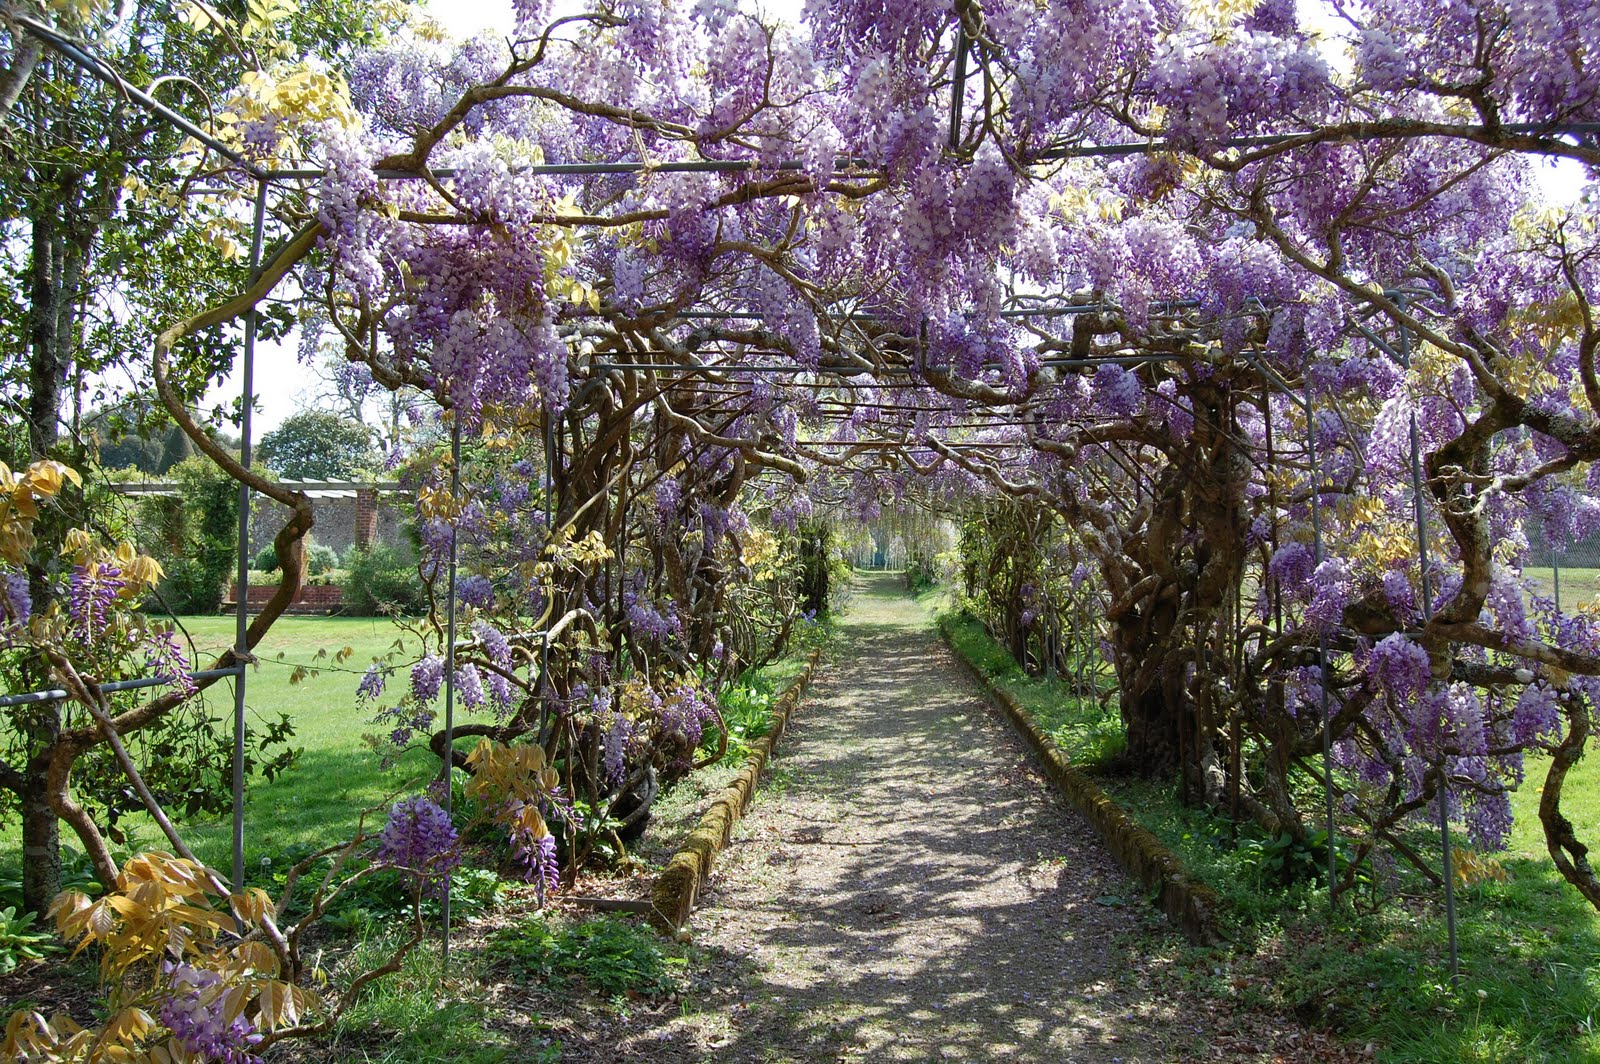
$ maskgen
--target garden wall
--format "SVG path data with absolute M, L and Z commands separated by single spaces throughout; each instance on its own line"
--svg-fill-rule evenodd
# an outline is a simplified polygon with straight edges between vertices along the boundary
M 351 546 L 379 543 L 399 547 L 405 543 L 403 496 L 352 483 L 349 487 L 314 489 L 308 492 L 312 504 L 314 523 L 311 535 L 315 542 L 332 548 L 342 556 Z M 252 556 L 271 544 L 282 524 L 284 509 L 272 500 L 257 496 L 253 501 L 250 531 L 250 551 Z

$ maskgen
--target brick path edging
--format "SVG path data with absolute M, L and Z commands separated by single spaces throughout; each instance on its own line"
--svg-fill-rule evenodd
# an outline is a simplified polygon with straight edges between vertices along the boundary
M 762 773 L 813 675 L 822 651 L 814 649 L 798 676 L 780 693 L 774 703 L 773 721 L 768 733 L 755 743 L 742 770 L 720 793 L 657 878 L 651 892 L 651 922 L 663 930 L 675 931 L 687 922 L 701 888 L 709 876 L 716 856 L 730 841 L 732 831 L 748 805 Z
M 1225 903 L 1217 893 L 1188 874 L 1179 858 L 1096 784 L 1087 774 L 1075 767 L 1034 718 L 1005 688 L 991 679 L 969 661 L 951 639 L 947 621 L 939 621 L 939 630 L 954 657 L 1004 714 L 1040 762 L 1055 788 L 1100 834 L 1118 863 L 1145 887 L 1158 892 L 1157 903 L 1171 921 L 1195 944 L 1212 944 L 1224 939 L 1219 926 L 1219 914 L 1225 910 Z

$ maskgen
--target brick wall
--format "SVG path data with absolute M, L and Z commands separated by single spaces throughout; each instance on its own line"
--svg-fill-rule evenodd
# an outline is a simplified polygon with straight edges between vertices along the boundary
M 314 542 L 331 547 L 342 556 L 354 544 L 361 542 L 364 532 L 367 543 L 378 542 L 399 547 L 407 541 L 402 523 L 401 496 L 381 495 L 372 489 L 353 489 L 349 495 L 312 497 L 314 524 L 311 535 Z M 256 496 L 253 503 L 250 536 L 250 549 L 253 556 L 272 543 L 284 519 L 285 509 L 271 500 Z
M 339 587 L 330 585 L 302 586 L 299 594 L 289 608 L 290 613 L 326 613 L 342 605 L 342 592 Z M 253 611 L 259 611 L 278 591 L 277 585 L 251 585 L 248 589 L 248 602 Z M 229 587 L 228 604 L 237 602 L 237 584 Z

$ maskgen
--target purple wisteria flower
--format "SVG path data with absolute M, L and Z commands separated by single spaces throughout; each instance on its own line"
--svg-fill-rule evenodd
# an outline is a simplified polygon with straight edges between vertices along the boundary
M 686 739 L 691 749 L 699 745 L 703 734 L 704 723 L 715 715 L 714 707 L 706 700 L 704 692 L 690 684 L 679 684 L 667 698 L 661 702 L 661 726 L 664 734 L 678 734 Z
M 603 764 L 606 774 L 607 782 L 613 785 L 621 784 L 625 773 L 627 747 L 633 736 L 633 729 L 630 721 L 622 713 L 617 713 L 603 738 Z
M 473 631 L 482 645 L 484 652 L 490 661 L 502 666 L 509 666 L 511 661 L 511 650 L 509 642 L 504 633 L 486 621 L 479 620 L 473 624 Z
M 493 584 L 488 577 L 478 574 L 470 574 L 457 581 L 457 598 L 461 604 L 481 609 L 486 609 L 492 606 L 494 598 Z
M 533 842 L 523 853 L 522 860 L 526 867 L 528 880 L 537 884 L 542 894 L 551 894 L 559 889 L 559 866 L 556 842 L 555 837 L 547 832 Z
M 1316 566 L 1312 551 L 1305 545 L 1297 542 L 1283 544 L 1275 553 L 1268 564 L 1269 574 L 1285 593 L 1295 594 L 1302 590 L 1309 582 Z
M 1415 609 L 1415 595 L 1409 579 L 1405 572 L 1392 569 L 1385 572 L 1382 579 L 1383 594 L 1386 602 L 1395 613 L 1403 619 L 1409 619 Z
M 1315 630 L 1330 630 L 1342 622 L 1345 608 L 1354 594 L 1355 588 L 1345 564 L 1337 559 L 1327 559 L 1317 566 L 1311 577 L 1313 591 L 1304 613 L 1304 619 L 1306 626 Z
M 356 692 L 359 701 L 374 701 L 381 697 L 385 687 L 386 673 L 384 668 L 377 664 L 372 664 L 364 673 Z
M 249 1019 L 241 1015 L 230 1021 L 225 1016 L 226 993 L 218 973 L 184 964 L 163 966 L 169 979 L 168 990 L 158 1010 L 159 1022 L 171 1031 L 172 1037 L 183 1049 L 210 1064 L 258 1064 L 260 1058 L 251 1051 L 263 1038 Z
M 0 626 L 13 625 L 21 627 L 27 624 L 32 612 L 32 602 L 26 575 L 22 573 L 11 573 L 7 572 L 0 579 Z
M 375 860 L 379 863 L 406 870 L 433 882 L 429 893 L 442 891 L 442 879 L 461 862 L 457 847 L 459 836 L 448 815 L 436 802 L 423 794 L 397 801 L 391 808 L 386 825 L 380 835 Z
M 125 584 L 117 567 L 106 565 L 76 566 L 71 578 L 69 600 L 69 618 L 79 637 L 87 643 L 98 639 L 104 629 L 113 603 Z
M 444 676 L 444 662 L 432 654 L 424 657 L 413 666 L 411 674 L 411 690 L 417 700 L 424 703 L 433 701 L 438 695 L 442 685 Z
M 480 673 L 476 665 L 469 663 L 464 665 L 456 671 L 455 687 L 462 706 L 469 709 L 481 708 L 487 701 Z
M 1522 692 L 1514 708 L 1511 725 L 1514 739 L 1518 744 L 1527 744 L 1553 738 L 1559 733 L 1561 717 L 1556 691 L 1546 683 L 1529 684 Z
M 628 591 L 624 596 L 627 620 L 631 630 L 638 637 L 658 642 L 680 633 L 682 626 L 672 602 L 666 603 L 663 610 L 641 595 Z
M 145 648 L 146 662 L 151 674 L 159 677 L 185 695 L 193 694 L 197 688 L 190 674 L 190 665 L 187 655 L 180 645 L 174 633 L 170 631 L 159 631 L 151 634 Z
M 1430 660 L 1425 648 L 1402 633 L 1393 633 L 1376 644 L 1368 662 L 1368 672 L 1378 684 L 1399 699 L 1408 702 L 1420 696 L 1426 688 L 1430 678 Z

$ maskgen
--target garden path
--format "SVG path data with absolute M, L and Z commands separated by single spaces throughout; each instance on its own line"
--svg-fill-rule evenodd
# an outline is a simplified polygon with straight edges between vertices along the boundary
M 1207 1033 L 1196 1024 L 1203 1013 L 1152 988 L 1176 981 L 1166 969 L 1176 945 L 1086 823 L 1050 791 L 1006 723 L 989 708 L 936 633 L 924 608 L 900 590 L 898 576 L 862 574 L 844 621 L 841 643 L 818 674 L 733 844 L 721 859 L 692 925 L 695 943 L 748 961 L 755 991 L 699 1032 L 718 1061 L 1001 1060 L 1053 1062 L 1173 1061 Z

